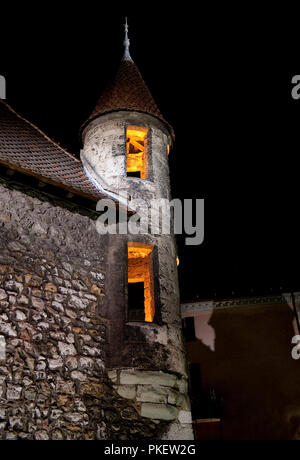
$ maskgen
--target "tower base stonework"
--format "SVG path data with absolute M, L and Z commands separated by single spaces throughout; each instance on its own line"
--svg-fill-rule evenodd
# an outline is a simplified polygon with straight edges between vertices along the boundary
M 108 372 L 108 375 L 113 382 L 117 392 L 125 398 L 138 404 L 140 414 L 144 417 L 154 422 L 163 421 L 169 422 L 162 436 L 162 439 L 187 440 L 193 439 L 193 434 L 191 424 L 192 423 L 189 399 L 187 395 L 187 383 L 186 379 L 177 377 L 173 374 L 156 371 L 146 371 L 133 368 L 129 369 L 113 370 Z

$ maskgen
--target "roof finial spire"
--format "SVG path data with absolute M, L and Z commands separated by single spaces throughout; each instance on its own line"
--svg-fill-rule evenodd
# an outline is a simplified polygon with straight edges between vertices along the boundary
M 123 60 L 132 61 L 132 59 L 130 55 L 129 49 L 130 43 L 130 41 L 128 37 L 128 27 L 127 16 L 125 19 L 125 25 L 124 23 L 125 30 L 125 34 L 124 47 L 125 47 L 124 51 Z

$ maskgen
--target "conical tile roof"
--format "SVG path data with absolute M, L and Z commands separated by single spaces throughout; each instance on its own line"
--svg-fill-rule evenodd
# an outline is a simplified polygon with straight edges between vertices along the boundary
M 84 124 L 82 130 L 92 120 L 107 113 L 124 110 L 127 111 L 135 111 L 145 113 L 154 116 L 160 120 L 166 125 L 172 136 L 174 138 L 174 130 L 164 118 L 152 96 L 136 64 L 129 58 L 122 60 L 119 69 L 115 78 L 109 86 L 104 90 L 92 113 L 88 119 Z

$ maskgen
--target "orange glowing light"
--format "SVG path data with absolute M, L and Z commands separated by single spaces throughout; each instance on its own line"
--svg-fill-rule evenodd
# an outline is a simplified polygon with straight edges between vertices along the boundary
M 127 162 L 127 173 L 139 173 L 141 179 L 146 179 L 148 176 L 148 166 L 147 143 L 147 139 L 148 129 L 141 127 L 136 127 L 132 126 L 127 128 L 126 133 L 126 140 Z
M 154 284 L 153 265 L 152 256 L 153 246 L 141 243 L 128 243 L 128 283 L 133 283 L 144 282 L 144 302 L 145 322 L 153 322 L 155 314 L 154 289 Z

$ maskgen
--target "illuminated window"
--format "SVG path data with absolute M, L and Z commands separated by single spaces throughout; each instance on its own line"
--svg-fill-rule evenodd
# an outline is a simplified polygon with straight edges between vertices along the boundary
M 141 243 L 128 243 L 128 321 L 140 321 L 153 322 L 155 314 L 154 285 L 153 266 L 153 246 Z
M 148 160 L 147 141 L 147 137 L 148 129 L 146 128 L 134 126 L 128 126 L 126 132 L 126 139 L 127 161 L 127 176 L 132 177 L 138 177 L 142 179 L 147 179 L 148 175 Z

